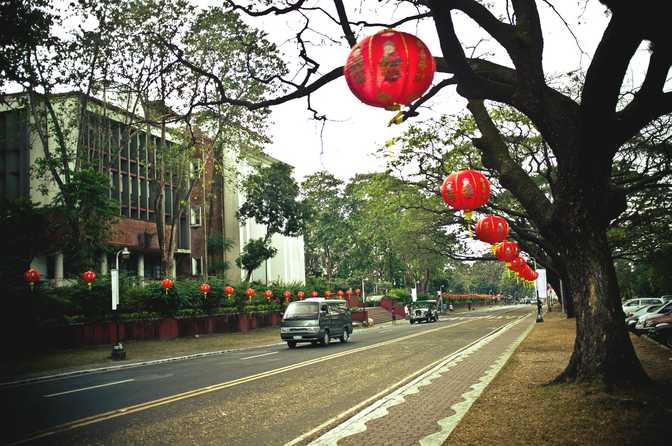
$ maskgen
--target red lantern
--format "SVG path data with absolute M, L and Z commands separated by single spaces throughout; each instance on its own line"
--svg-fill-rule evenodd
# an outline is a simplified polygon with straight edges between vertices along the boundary
M 168 294 L 168 290 L 173 287 L 173 281 L 170 279 L 167 278 L 162 281 L 161 286 L 165 291 L 166 294 Z
M 264 293 L 265 298 L 268 300 L 270 300 L 272 298 L 273 294 L 271 290 L 266 290 Z
M 283 297 L 284 297 L 286 303 L 290 303 L 289 302 L 291 296 L 291 292 L 287 290 L 286 289 L 283 293 Z
M 507 262 L 511 262 L 514 258 L 518 257 L 519 251 L 519 245 L 515 242 L 506 241 L 497 245 L 495 251 L 495 255 L 497 259 Z
M 359 297 L 361 294 L 361 289 L 357 288 L 355 291 L 356 296 Z
M 343 291 L 339 289 L 336 294 L 339 299 L 343 299 L 344 293 Z
M 476 237 L 481 241 L 492 244 L 504 241 L 508 234 L 509 229 L 507 221 L 502 217 L 494 215 L 490 215 L 479 220 L 476 225 L 475 228 Z
M 462 170 L 462 171 L 451 173 L 444 181 L 441 187 L 441 194 L 444 201 L 449 207 L 465 211 L 465 217 L 469 219 L 473 210 L 486 204 L 490 195 L 490 184 L 486 177 L 480 172 L 472 170 Z
M 353 47 L 344 67 L 344 75 L 349 88 L 360 101 L 372 106 L 385 108 L 389 110 L 399 110 L 400 105 L 407 105 L 421 96 L 431 85 L 436 67 L 433 57 L 424 43 L 416 37 L 407 33 L 386 29 L 363 39 Z
M 211 288 L 209 284 L 207 283 L 202 283 L 199 287 L 199 289 L 207 298 L 207 294 L 210 292 Z
M 298 296 L 299 300 L 303 300 L 305 296 L 305 293 L 302 291 L 298 291 L 297 294 L 297 298 Z
M 233 295 L 234 291 L 234 288 L 230 286 L 228 286 L 224 288 L 224 292 L 229 298 Z
M 514 258 L 510 263 L 509 269 L 512 271 L 516 272 L 520 272 L 527 266 L 526 262 L 523 258 L 518 256 L 519 257 Z
M 90 291 L 92 287 L 92 283 L 96 280 L 96 276 L 95 272 L 91 271 L 87 271 L 83 273 L 82 274 L 82 279 L 87 285 L 89 289 Z
M 317 298 L 318 296 L 318 295 L 317 291 L 312 291 L 311 293 L 311 297 L 313 298 Z
M 249 287 L 246 291 L 246 296 L 248 297 L 249 301 L 250 302 L 251 302 L 253 295 L 254 297 L 256 293 L 255 293 L 254 289 L 250 288 Z
M 324 296 L 327 298 L 328 298 L 332 297 L 333 293 L 330 291 L 328 290 L 324 292 Z
M 39 283 L 40 279 L 40 275 L 38 271 L 32 268 L 29 268 L 28 270 L 24 272 L 24 279 L 28 284 L 31 291 L 33 291 L 35 284 Z

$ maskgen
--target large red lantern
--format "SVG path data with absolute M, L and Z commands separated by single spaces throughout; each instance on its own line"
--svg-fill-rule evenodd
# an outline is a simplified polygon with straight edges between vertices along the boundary
M 494 215 L 490 215 L 479 220 L 476 225 L 475 228 L 476 237 L 480 240 L 487 243 L 493 244 L 501 242 L 505 240 L 508 234 L 509 229 L 507 221 L 502 217 Z
M 270 300 L 273 296 L 273 294 L 271 290 L 265 290 L 264 295 L 267 300 Z
M 199 290 L 203 293 L 206 298 L 207 296 L 211 289 L 211 286 L 207 283 L 203 283 L 199 286 Z
M 233 295 L 234 291 L 234 288 L 230 286 L 228 286 L 224 288 L 224 292 L 228 297 L 229 298 Z
M 24 272 L 24 279 L 28 284 L 31 291 L 33 291 L 35 284 L 39 283 L 40 279 L 40 275 L 38 271 L 32 268 L 29 268 L 28 270 Z
M 92 283 L 96 280 L 96 276 L 95 272 L 88 270 L 90 271 L 83 272 L 81 278 L 87 285 L 90 291 L 92 287 Z
M 346 300 L 349 306 L 351 304 L 351 300 L 352 294 L 353 294 L 351 289 L 347 289 L 345 293 L 346 297 Z
M 336 294 L 339 299 L 343 299 L 344 293 L 343 291 L 339 289 Z
M 407 105 L 421 96 L 431 85 L 436 67 L 431 53 L 421 40 L 410 34 L 390 29 L 386 29 L 363 39 L 353 47 L 344 67 L 344 75 L 349 88 L 357 98 L 368 105 L 385 108 L 389 110 L 399 110 L 400 105 Z
M 361 294 L 361 289 L 359 288 L 358 287 L 355 291 L 356 296 L 359 297 Z
M 311 297 L 313 298 L 317 298 L 318 296 L 318 295 L 317 291 L 312 291 L 311 293 Z
M 527 266 L 526 261 L 522 257 L 519 256 L 515 258 L 510 262 L 509 270 L 516 272 L 521 272 Z
M 251 302 L 253 295 L 254 297 L 256 293 L 255 293 L 254 289 L 250 288 L 249 287 L 246 291 L 246 296 L 248 297 L 249 301 L 250 302 Z
M 287 290 L 286 289 L 283 293 L 283 297 L 284 297 L 286 303 L 290 303 L 289 302 L 291 296 L 291 292 Z
M 167 278 L 161 282 L 161 288 L 164 289 L 165 293 L 168 294 L 169 289 L 173 287 L 173 282 L 171 279 Z
M 324 292 L 324 296 L 327 298 L 333 297 L 331 296 L 333 295 L 332 291 L 327 290 L 327 291 Z
M 297 296 L 299 300 L 303 300 L 305 296 L 305 295 L 304 291 L 298 291 L 297 294 Z
M 519 247 L 517 243 L 509 241 L 505 241 L 497 245 L 495 249 L 495 255 L 497 259 L 507 262 L 510 262 L 518 256 L 519 252 Z
M 480 172 L 473 170 L 462 170 L 462 171 L 451 173 L 444 181 L 441 187 L 441 194 L 444 201 L 449 207 L 465 211 L 465 218 L 470 219 L 472 210 L 487 204 L 490 194 L 490 184 L 486 177 Z

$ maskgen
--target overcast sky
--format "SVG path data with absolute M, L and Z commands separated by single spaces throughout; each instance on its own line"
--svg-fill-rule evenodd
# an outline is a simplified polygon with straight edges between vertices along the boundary
M 406 123 L 388 128 L 387 124 L 393 113 L 362 104 L 350 93 L 343 76 L 320 90 L 312 98 L 313 106 L 322 113 L 326 113 L 330 120 L 323 128 L 321 123 L 311 119 L 312 114 L 306 110 L 306 99 L 296 100 L 273 108 L 271 134 L 273 142 L 267 149 L 270 155 L 295 166 L 298 179 L 322 169 L 329 171 L 345 180 L 357 173 L 380 171 L 385 163 L 374 154 L 388 139 L 405 131 Z M 584 11 L 583 2 L 563 1 L 554 3 L 578 38 L 584 54 L 579 50 L 574 39 L 558 16 L 542 2 L 538 1 L 545 35 L 544 65 L 549 79 L 576 69 L 585 70 L 608 20 L 604 7 L 596 1 L 589 1 Z M 303 24 L 299 15 L 286 15 L 263 19 L 245 19 L 250 23 L 263 28 L 280 47 L 290 65 L 297 60 L 294 45 L 287 40 L 295 29 Z M 342 38 L 340 46 L 326 41 L 314 32 L 310 39 L 314 44 L 310 49 L 312 57 L 321 63 L 320 71 L 324 73 L 345 63 L 349 49 Z M 464 109 L 466 103 L 455 91 L 455 87 L 447 87 L 429 103 L 431 110 L 422 110 L 419 120 L 443 113 L 457 113 Z M 418 26 L 415 22 L 397 29 L 415 34 L 425 42 L 435 56 L 441 56 L 433 21 L 426 20 Z M 459 18 L 456 22 L 458 35 L 466 45 L 474 45 L 486 36 L 468 20 Z M 511 65 L 503 51 L 492 42 L 481 42 L 475 50 L 477 55 L 487 55 L 495 61 Z M 339 28 L 328 20 L 314 20 L 310 26 L 329 36 L 340 37 Z M 647 56 L 643 47 L 629 74 L 633 81 L 641 80 L 641 73 L 646 67 Z M 404 9 L 384 8 L 377 13 L 376 21 L 392 21 L 406 16 Z M 350 16 L 351 20 L 372 19 L 371 11 L 361 11 Z M 368 27 L 358 35 L 360 39 L 381 29 Z M 320 5 L 333 12 L 332 2 L 320 2 Z M 371 1 L 351 3 L 378 6 L 379 2 Z M 434 82 L 446 76 L 438 72 Z

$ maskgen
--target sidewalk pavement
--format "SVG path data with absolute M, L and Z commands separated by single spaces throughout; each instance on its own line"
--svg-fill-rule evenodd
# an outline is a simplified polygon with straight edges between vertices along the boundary
M 312 442 L 313 446 L 352 446 L 363 444 L 370 446 L 405 445 L 437 446 L 443 443 L 476 399 L 504 365 L 516 348 L 534 326 L 534 318 L 529 316 L 516 320 L 474 342 L 464 349 L 451 355 L 431 370 L 373 404 Z

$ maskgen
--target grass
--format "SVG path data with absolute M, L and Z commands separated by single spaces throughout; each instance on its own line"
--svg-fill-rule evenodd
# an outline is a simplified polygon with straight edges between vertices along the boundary
M 560 373 L 568 362 L 574 343 L 575 321 L 566 319 L 558 312 L 545 315 L 545 322 L 537 325 L 458 425 L 444 445 L 475 445 L 492 444 L 515 445 L 667 445 L 672 444 L 672 425 L 669 421 L 672 410 L 672 351 L 633 336 L 632 340 L 638 356 L 655 385 L 645 389 L 620 389 L 610 393 L 594 386 L 578 384 L 545 385 Z
M 138 341 L 128 341 L 124 343 L 127 353 L 127 359 L 123 361 L 114 361 L 110 359 L 111 346 L 98 346 L 89 348 L 40 352 L 9 358 L 5 358 L 0 366 L 0 376 L 7 378 L 16 376 L 68 370 L 84 367 L 94 367 L 143 361 L 220 350 L 271 344 L 280 342 L 279 329 L 275 328 L 262 328 L 245 332 L 205 335 L 201 335 L 197 337 L 179 338 L 167 341 L 156 340 Z

